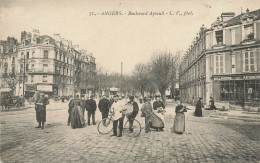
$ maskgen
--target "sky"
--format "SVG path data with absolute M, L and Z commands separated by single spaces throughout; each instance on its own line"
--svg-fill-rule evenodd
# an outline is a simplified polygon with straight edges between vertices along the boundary
M 93 54 L 96 59 L 97 66 L 103 66 L 103 69 L 109 72 L 121 72 L 121 62 L 123 62 L 123 74 L 130 74 L 137 63 L 143 63 L 147 62 L 155 51 L 169 51 L 174 52 L 178 50 L 186 51 L 203 24 L 208 28 L 220 16 L 222 12 L 235 12 L 236 15 L 246 11 L 247 7 L 251 11 L 259 9 L 260 1 L 254 0 L 190 0 L 163 0 L 159 1 L 151 0 L 145 0 L 141 1 L 133 0 L 129 1 L 123 0 L 54 0 L 0 0 L 0 40 L 6 40 L 8 36 L 16 37 L 20 41 L 21 31 L 26 31 L 30 32 L 34 29 L 38 29 L 41 35 L 48 35 L 52 37 L 56 32 L 66 39 L 71 40 L 74 45 L 79 45 L 81 49 L 85 49 Z M 134 12 L 164 12 L 164 15 L 128 15 L 129 11 Z M 101 13 L 107 11 L 118 11 L 124 15 L 101 15 Z M 95 13 L 95 16 L 90 16 L 90 13 Z M 190 14 L 184 16 L 185 12 Z M 177 11 L 180 14 L 176 15 Z

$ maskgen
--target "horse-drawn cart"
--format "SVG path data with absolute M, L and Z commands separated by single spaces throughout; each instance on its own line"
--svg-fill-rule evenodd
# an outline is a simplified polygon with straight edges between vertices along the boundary
M 16 110 L 19 109 L 24 106 L 24 104 L 25 100 L 22 98 L 18 96 L 5 96 L 7 97 L 3 97 L 1 101 L 2 111 L 7 110 L 5 111 L 12 109 L 10 108 L 15 108 Z

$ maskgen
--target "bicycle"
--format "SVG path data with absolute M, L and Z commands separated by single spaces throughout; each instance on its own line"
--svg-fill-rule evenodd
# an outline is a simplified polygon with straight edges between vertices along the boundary
M 102 119 L 97 126 L 97 129 L 99 133 L 104 135 L 105 134 L 109 134 L 113 129 L 113 124 L 114 120 L 113 117 L 113 113 L 112 113 L 107 117 L 109 118 Z M 127 136 L 132 137 L 136 137 L 140 135 L 141 131 L 141 126 L 139 122 L 135 118 L 133 121 L 133 128 L 132 133 L 129 127 L 130 123 L 129 124 L 129 120 L 128 118 L 123 127 L 123 134 L 124 132 Z

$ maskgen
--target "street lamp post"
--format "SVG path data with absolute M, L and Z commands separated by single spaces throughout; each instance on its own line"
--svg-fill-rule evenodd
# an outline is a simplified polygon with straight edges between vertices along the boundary
M 23 57 L 23 69 L 24 67 L 23 76 L 23 99 L 24 97 L 25 91 L 24 86 L 25 88 L 25 54 Z

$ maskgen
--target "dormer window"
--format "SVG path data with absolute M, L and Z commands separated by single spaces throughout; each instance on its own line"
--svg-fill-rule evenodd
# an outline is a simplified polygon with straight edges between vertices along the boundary
M 250 40 L 254 39 L 254 31 L 253 24 L 248 24 L 250 25 L 245 25 L 244 28 L 245 35 L 245 39 L 249 39 Z
M 217 45 L 218 44 L 223 44 L 223 30 L 219 30 L 221 31 L 217 31 L 215 32 L 216 38 Z

